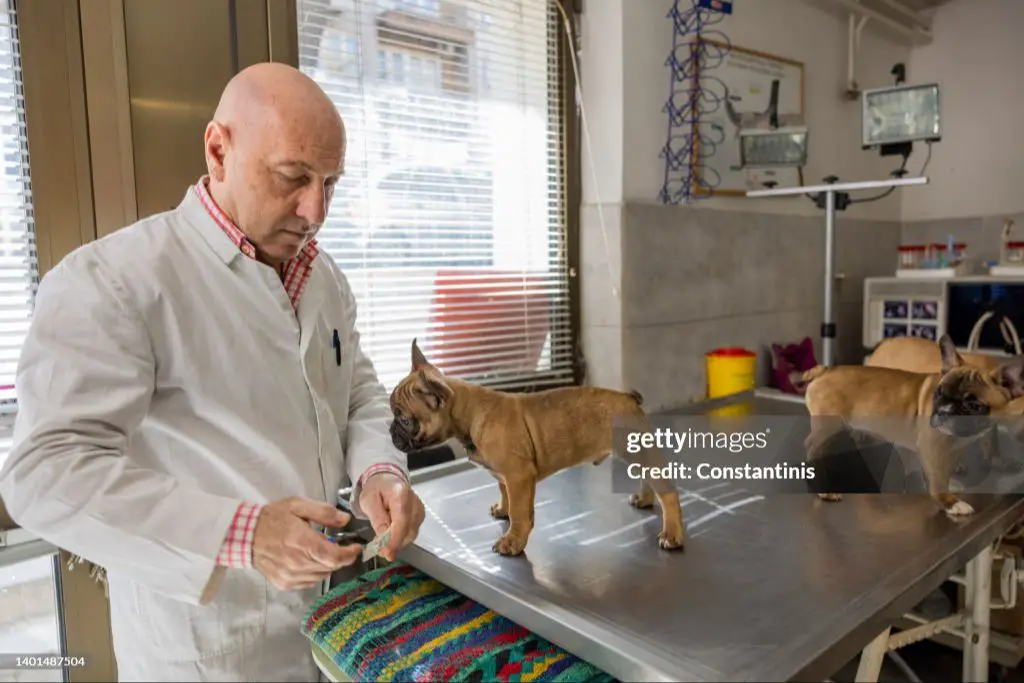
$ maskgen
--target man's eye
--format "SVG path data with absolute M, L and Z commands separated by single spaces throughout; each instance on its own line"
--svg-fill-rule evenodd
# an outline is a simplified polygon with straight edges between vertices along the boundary
M 289 183 L 294 184 L 299 184 L 305 180 L 304 176 L 297 177 L 293 177 L 282 174 L 279 174 L 282 179 Z

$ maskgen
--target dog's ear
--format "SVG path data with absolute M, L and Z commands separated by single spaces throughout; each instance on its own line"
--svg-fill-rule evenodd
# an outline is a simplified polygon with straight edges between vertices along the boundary
M 1013 399 L 1024 397 L 1024 356 L 1016 356 L 1008 361 L 992 372 L 992 377 L 997 384 L 1007 390 Z
M 419 348 L 417 343 L 417 339 L 413 339 L 411 353 L 412 351 L 412 370 L 414 373 L 423 369 L 432 367 Z
M 453 393 L 452 389 L 442 380 L 436 379 L 430 376 L 422 370 L 418 370 L 418 377 L 419 381 L 415 392 L 422 397 L 433 411 L 440 410 L 446 403 Z
M 941 360 L 942 365 L 941 370 L 943 374 L 947 373 L 954 368 L 964 364 L 962 359 L 957 351 L 954 343 L 948 334 L 944 334 L 939 341 Z

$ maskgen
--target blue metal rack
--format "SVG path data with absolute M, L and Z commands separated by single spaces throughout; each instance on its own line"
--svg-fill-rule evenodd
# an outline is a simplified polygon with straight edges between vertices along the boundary
M 673 22 L 673 49 L 665 64 L 670 70 L 670 93 L 663 110 L 667 119 L 667 140 L 659 155 L 664 161 L 664 183 L 658 199 L 665 204 L 683 204 L 712 196 L 721 179 L 717 171 L 706 166 L 706 160 L 714 155 L 717 147 L 724 140 L 725 130 L 708 131 L 699 127 L 702 119 L 724 105 L 724 98 L 706 87 L 709 80 L 720 81 L 707 73 L 723 62 L 731 47 L 728 37 L 720 30 L 706 30 L 724 20 L 724 14 L 707 6 L 715 4 L 704 0 L 676 0 L 668 16 Z M 706 40 L 714 40 L 717 44 L 709 44 Z

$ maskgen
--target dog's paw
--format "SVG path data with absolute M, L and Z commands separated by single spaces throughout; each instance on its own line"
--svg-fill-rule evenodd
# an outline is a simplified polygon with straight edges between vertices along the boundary
M 497 553 L 504 556 L 516 556 L 522 553 L 525 547 L 525 542 L 517 537 L 510 534 L 505 534 L 493 545 L 492 550 Z
M 506 508 L 502 507 L 501 502 L 493 504 L 490 508 L 490 514 L 494 517 L 498 519 L 508 519 L 508 512 Z
M 662 530 L 658 535 L 658 544 L 661 549 L 666 550 L 683 550 L 685 546 L 685 533 L 681 530 Z
M 652 493 L 632 493 L 629 498 L 629 504 L 633 507 L 639 509 L 645 509 L 653 507 L 654 501 L 654 497 Z
M 843 499 L 843 495 L 835 493 L 820 493 L 818 495 L 821 500 L 831 502 L 838 502 Z
M 947 514 L 952 517 L 958 517 L 969 516 L 975 512 L 974 508 L 968 503 L 962 500 L 958 500 L 946 509 Z

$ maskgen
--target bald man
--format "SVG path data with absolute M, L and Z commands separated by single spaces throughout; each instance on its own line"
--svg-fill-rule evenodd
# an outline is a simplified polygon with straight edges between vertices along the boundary
M 352 485 L 351 514 L 392 535 L 382 554 L 389 559 L 417 536 L 424 508 L 409 486 L 405 457 L 390 444 L 388 398 L 360 344 L 354 296 L 336 264 L 315 242 L 344 167 L 345 129 L 335 107 L 315 83 L 292 67 L 264 63 L 241 72 L 229 83 L 204 137 L 208 174 L 189 187 L 177 208 L 142 220 L 68 255 L 42 279 L 17 373 L 19 408 L 12 450 L 0 474 L 0 492 L 12 517 L 24 528 L 107 569 L 114 645 L 120 680 L 249 680 L 312 681 L 319 675 L 301 629 L 307 610 L 335 571 L 353 567 L 362 548 L 329 543 L 321 527 L 343 527 L 351 520 L 335 507 L 337 490 Z

